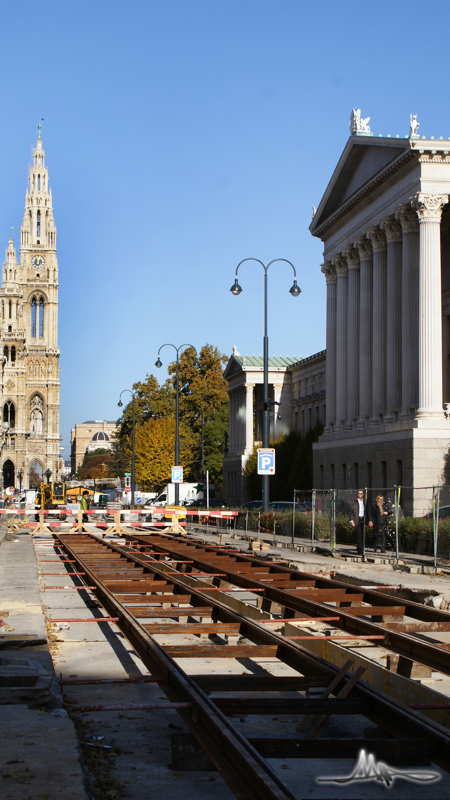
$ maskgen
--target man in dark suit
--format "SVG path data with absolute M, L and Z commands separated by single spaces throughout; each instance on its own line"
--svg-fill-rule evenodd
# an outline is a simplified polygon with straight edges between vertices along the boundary
M 367 523 L 371 528 L 373 524 L 370 518 L 369 506 L 365 503 L 364 492 L 361 488 L 357 494 L 357 498 L 352 503 L 350 509 L 350 524 L 356 531 L 357 554 L 362 554 L 363 550 L 364 524 Z

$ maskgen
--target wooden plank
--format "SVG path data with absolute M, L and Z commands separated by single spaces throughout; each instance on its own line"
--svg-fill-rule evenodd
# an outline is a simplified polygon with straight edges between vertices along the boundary
M 166 624 L 155 624 L 150 625 L 146 624 L 145 627 L 148 632 L 152 634 L 177 635 L 185 634 L 200 635 L 198 634 L 211 635 L 215 634 L 220 636 L 231 635 L 238 635 L 240 630 L 240 624 L 204 623 L 190 623 L 182 624 L 178 623 Z
M 269 675 L 257 675 L 249 674 L 239 675 L 225 674 L 223 675 L 192 675 L 190 676 L 202 690 L 208 693 L 213 692 L 236 692 L 243 691 L 248 692 L 259 691 L 263 692 L 282 691 L 305 691 L 312 686 L 324 687 L 323 679 L 303 676 L 288 676 L 284 677 Z
M 405 622 L 392 621 L 388 622 L 385 622 L 384 627 L 396 631 L 407 633 L 420 633 L 443 632 L 450 631 L 450 622 L 441 621 L 429 622 Z
M 174 658 L 248 658 L 253 659 L 258 658 L 277 657 L 278 645 L 262 645 L 258 646 L 244 645 L 218 645 L 210 644 L 205 646 L 199 645 L 189 645 L 185 647 L 180 645 L 168 646 L 163 646 L 166 653 Z
M 405 612 L 405 606 L 354 606 L 354 607 L 345 607 L 345 613 L 355 616 L 384 617 L 382 616 L 403 616 Z
M 146 617 L 151 618 L 167 618 L 188 617 L 192 617 L 194 618 L 199 617 L 203 618 L 210 617 L 213 611 L 213 607 L 194 607 L 181 607 L 165 609 L 161 608 L 146 612 Z M 146 628 L 145 622 L 142 627 Z

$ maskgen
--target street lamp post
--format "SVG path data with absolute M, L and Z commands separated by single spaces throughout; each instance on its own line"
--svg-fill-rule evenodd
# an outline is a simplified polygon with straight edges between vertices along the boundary
M 268 314 L 268 270 L 271 265 L 276 262 L 284 262 L 288 264 L 292 267 L 294 274 L 294 281 L 292 286 L 289 291 L 293 297 L 298 297 L 301 291 L 297 284 L 295 268 L 291 262 L 285 259 L 273 259 L 266 267 L 259 259 L 251 258 L 246 258 L 239 263 L 236 269 L 235 278 L 235 282 L 230 290 L 235 297 L 243 291 L 238 281 L 238 272 L 239 268 L 244 262 L 251 261 L 255 261 L 263 266 L 264 272 L 264 327 L 263 350 L 263 436 L 262 442 L 264 448 L 269 448 L 269 439 L 270 423 L 269 406 L 274 403 L 269 403 L 268 394 L 268 326 L 267 322 Z M 269 503 L 269 475 L 262 475 L 262 510 L 267 512 Z
M 17 474 L 19 481 L 19 492 L 23 491 L 22 490 L 22 483 L 23 471 L 24 470 L 20 469 Z
M 178 347 L 170 343 L 165 343 L 159 348 L 157 361 L 155 362 L 155 366 L 159 369 L 162 365 L 160 358 L 160 351 L 166 346 L 171 346 L 176 352 L 176 420 L 175 443 L 175 466 L 179 466 L 179 386 L 179 353 L 182 348 L 190 347 L 195 351 L 196 355 L 194 362 L 194 367 L 198 368 L 200 366 L 198 360 L 196 348 L 190 344 L 183 344 Z M 179 505 L 179 484 L 175 482 L 175 505 Z
M 125 389 L 120 394 L 118 405 L 120 407 L 124 406 L 121 400 L 122 393 L 127 392 L 132 395 L 132 452 L 131 475 L 131 506 L 134 506 L 135 502 L 135 397 L 136 391 Z

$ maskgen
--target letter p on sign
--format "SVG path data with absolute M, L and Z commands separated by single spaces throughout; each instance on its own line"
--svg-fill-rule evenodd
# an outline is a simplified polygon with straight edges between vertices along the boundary
M 273 475 L 275 472 L 275 452 L 274 448 L 257 448 L 257 470 L 258 474 L 263 475 Z

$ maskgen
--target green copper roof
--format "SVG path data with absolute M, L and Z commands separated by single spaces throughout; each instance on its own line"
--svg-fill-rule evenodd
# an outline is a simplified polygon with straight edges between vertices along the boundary
M 269 368 L 283 368 L 288 367 L 303 360 L 301 356 L 297 357 L 282 356 L 278 357 L 272 356 L 274 357 L 269 357 Z M 234 355 L 234 359 L 243 367 L 256 367 L 263 368 L 263 356 Z

